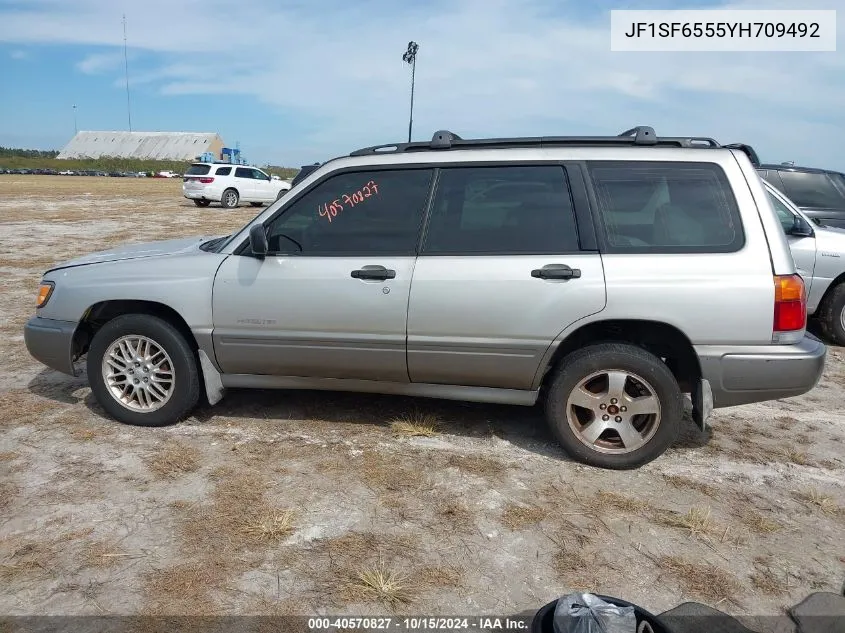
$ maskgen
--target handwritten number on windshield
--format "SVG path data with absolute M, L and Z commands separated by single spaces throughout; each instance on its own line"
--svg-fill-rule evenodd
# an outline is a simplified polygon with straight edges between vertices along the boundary
M 378 186 L 375 182 L 371 180 L 359 190 L 352 193 L 345 193 L 338 199 L 318 205 L 317 209 L 320 217 L 325 217 L 331 223 L 336 216 L 346 208 L 345 205 L 351 208 L 361 203 L 368 198 L 379 194 Z

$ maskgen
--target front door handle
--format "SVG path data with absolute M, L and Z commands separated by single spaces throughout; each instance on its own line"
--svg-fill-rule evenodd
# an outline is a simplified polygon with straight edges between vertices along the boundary
M 351 277 L 353 278 L 365 280 L 385 280 L 395 278 L 396 274 L 395 270 L 388 269 L 380 265 L 370 265 L 362 267 L 361 269 L 351 271 Z
M 535 278 L 557 280 L 565 280 L 582 277 L 580 269 L 575 269 L 563 264 L 550 264 L 538 269 L 531 270 L 531 276 Z

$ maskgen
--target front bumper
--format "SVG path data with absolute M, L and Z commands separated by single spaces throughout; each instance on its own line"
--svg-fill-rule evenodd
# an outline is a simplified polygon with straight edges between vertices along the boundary
M 714 407 L 718 408 L 798 396 L 812 390 L 818 383 L 823 373 L 827 349 L 823 342 L 808 332 L 801 342 L 793 345 L 725 346 L 695 346 L 701 365 L 702 375 L 711 385 Z
M 43 364 L 58 371 L 74 376 L 76 375 L 73 363 L 73 340 L 78 324 L 74 322 L 42 318 L 37 316 L 30 319 L 24 327 L 24 337 L 26 346 L 31 356 Z

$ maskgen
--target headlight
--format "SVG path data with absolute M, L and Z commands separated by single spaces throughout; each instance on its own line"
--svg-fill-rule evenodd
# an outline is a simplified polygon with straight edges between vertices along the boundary
M 36 308 L 42 308 L 48 301 L 54 289 L 54 283 L 49 281 L 45 281 L 40 284 L 38 292 L 37 303 Z

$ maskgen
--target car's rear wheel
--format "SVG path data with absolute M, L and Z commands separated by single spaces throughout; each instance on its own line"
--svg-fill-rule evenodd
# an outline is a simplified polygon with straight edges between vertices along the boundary
M 239 201 L 239 195 L 236 189 L 230 188 L 224 191 L 221 198 L 221 205 L 225 208 L 237 208 Z
M 194 204 L 198 207 L 207 207 L 211 204 L 209 200 L 199 199 L 193 199 Z
M 258 207 L 262 206 L 263 203 L 259 202 L 251 202 L 250 205 L 254 207 Z
M 666 451 L 675 440 L 682 420 L 683 400 L 677 381 L 665 363 L 651 353 L 633 345 L 613 343 L 591 345 L 574 352 L 564 358 L 552 379 L 545 402 L 548 421 L 556 438 L 571 457 L 586 464 L 609 469 L 633 469 L 650 462 Z
M 196 405 L 200 396 L 199 375 L 195 355 L 183 336 L 169 323 L 157 317 L 141 314 L 130 314 L 115 318 L 104 325 L 94 336 L 88 352 L 87 367 L 90 386 L 97 401 L 109 415 L 123 423 L 142 426 L 162 426 L 174 423 L 186 416 Z
M 286 189 L 283 189 L 279 191 L 276 197 L 276 199 L 277 201 L 284 196 L 287 191 Z
M 841 283 L 830 291 L 830 293 L 824 300 L 819 310 L 818 319 L 822 330 L 825 336 L 838 345 L 845 346 L 845 283 Z

